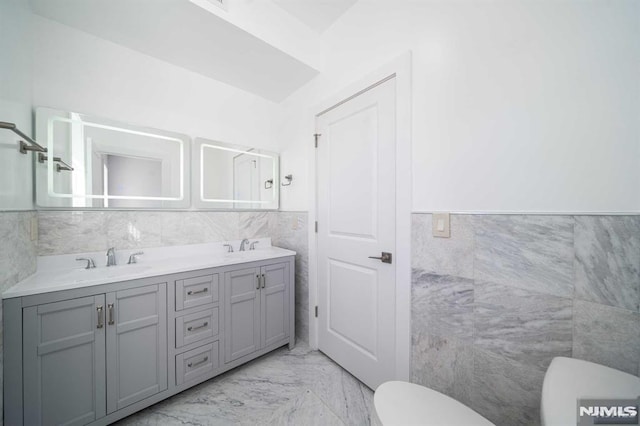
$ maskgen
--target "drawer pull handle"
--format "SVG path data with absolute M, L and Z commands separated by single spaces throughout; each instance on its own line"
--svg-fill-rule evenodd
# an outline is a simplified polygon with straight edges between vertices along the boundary
M 205 356 L 205 358 L 198 362 L 194 363 L 191 362 L 187 364 L 189 368 L 196 367 L 203 364 L 207 362 L 209 358 L 208 356 Z
M 262 274 L 262 288 L 264 289 L 266 287 L 266 283 L 265 274 Z
M 196 330 L 207 327 L 208 326 L 208 322 L 204 322 L 202 325 L 194 327 L 192 326 L 188 327 L 187 330 L 190 331 Z
M 96 309 L 97 309 L 97 328 L 99 329 L 103 328 L 104 324 L 103 310 L 103 306 L 102 305 L 98 305 Z
M 256 290 L 258 290 L 260 289 L 260 275 L 258 274 L 257 273 L 256 278 L 257 281 Z
M 109 319 L 108 324 L 110 325 L 114 325 L 114 304 L 108 304 Z
M 207 293 L 208 292 L 208 288 L 204 288 L 204 289 L 196 291 L 188 291 L 187 295 L 194 295 L 203 293 Z

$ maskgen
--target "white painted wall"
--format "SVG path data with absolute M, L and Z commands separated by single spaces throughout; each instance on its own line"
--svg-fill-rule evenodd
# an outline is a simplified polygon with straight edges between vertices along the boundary
M 278 105 L 254 95 L 107 41 L 38 16 L 33 15 L 35 39 L 34 58 L 38 63 L 33 76 L 33 102 L 35 106 L 45 106 L 74 111 L 128 123 L 151 127 L 243 145 L 273 149 L 280 109 Z
M 31 60 L 32 38 L 30 15 L 27 2 L 20 0 L 2 0 L 0 7 L 0 73 L 0 121 L 13 122 L 28 135 L 32 134 L 31 100 L 32 96 L 31 86 L 32 64 Z M 0 130 L 0 210 L 28 210 L 33 208 L 32 175 L 31 155 L 23 155 L 18 152 L 18 136 L 6 130 Z
M 306 210 L 308 152 L 312 146 L 314 105 L 407 50 L 413 51 L 413 211 L 559 212 L 640 212 L 640 2 L 633 0 L 577 0 L 560 2 L 553 0 L 459 0 L 389 1 L 361 0 L 323 35 L 329 52 L 324 73 L 284 102 L 285 120 L 279 131 L 281 145 L 283 173 L 294 173 L 295 184 L 282 192 L 283 210 Z

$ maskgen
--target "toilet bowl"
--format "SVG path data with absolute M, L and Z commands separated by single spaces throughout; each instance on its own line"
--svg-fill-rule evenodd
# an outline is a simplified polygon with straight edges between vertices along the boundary
M 428 425 L 493 426 L 493 424 L 479 414 L 463 404 L 443 394 L 420 385 L 399 381 L 390 381 L 379 386 L 374 395 L 374 406 L 378 419 L 383 426 L 402 425 Z
M 586 361 L 563 357 L 555 357 L 547 369 L 543 384 L 541 403 L 541 426 L 577 425 L 577 399 L 637 399 L 640 395 L 640 378 L 605 366 Z

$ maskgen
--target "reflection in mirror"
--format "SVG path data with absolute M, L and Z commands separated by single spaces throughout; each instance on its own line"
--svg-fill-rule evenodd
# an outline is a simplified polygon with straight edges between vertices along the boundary
M 194 205 L 201 208 L 224 209 L 278 209 L 279 186 L 278 182 L 279 170 L 279 164 L 278 155 L 268 151 L 217 142 L 199 138 L 195 140 L 194 153 L 194 179 L 193 186 L 195 190 Z
M 36 192 L 37 204 L 42 207 L 109 208 L 119 209 L 138 208 L 189 208 L 188 165 L 190 144 L 187 136 L 164 131 L 133 126 L 71 112 L 61 111 L 40 107 L 36 111 L 36 136 L 49 149 L 46 158 L 36 164 Z M 73 171 L 58 171 L 56 156 L 70 161 Z

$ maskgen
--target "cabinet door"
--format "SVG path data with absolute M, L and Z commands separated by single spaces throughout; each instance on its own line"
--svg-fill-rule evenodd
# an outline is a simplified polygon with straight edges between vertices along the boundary
M 256 351 L 260 348 L 260 309 L 259 268 L 249 268 L 225 273 L 225 362 L 229 362 Z
M 289 336 L 289 293 L 290 289 L 289 280 L 289 263 L 279 263 L 277 264 L 265 266 L 261 268 L 261 278 L 262 282 L 261 299 L 261 346 L 264 347 L 281 340 Z
M 25 308 L 23 312 L 24 401 L 24 425 L 84 425 L 104 416 L 106 412 L 105 381 L 105 351 L 104 294 Z
M 166 283 L 108 293 L 106 302 L 107 340 L 107 412 L 111 413 L 167 389 L 167 349 Z

